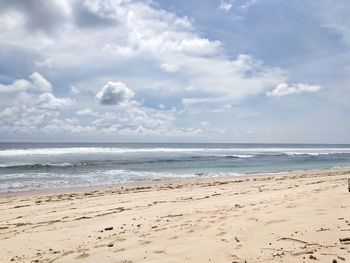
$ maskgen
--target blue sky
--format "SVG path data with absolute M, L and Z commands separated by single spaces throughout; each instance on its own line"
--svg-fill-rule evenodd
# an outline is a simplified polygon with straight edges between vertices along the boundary
M 350 143 L 350 78 L 350 23 L 348 17 L 350 6 L 348 1 L 221 0 L 198 1 L 68 0 L 1 0 L 0 8 L 0 141 L 58 141 L 171 142 L 244 142 L 329 143 Z

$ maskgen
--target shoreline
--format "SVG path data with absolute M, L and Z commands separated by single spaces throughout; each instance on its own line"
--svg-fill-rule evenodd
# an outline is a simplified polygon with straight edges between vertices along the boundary
M 122 187 L 145 186 L 165 183 L 184 183 L 187 181 L 202 181 L 219 180 L 261 177 L 262 176 L 288 176 L 303 173 L 313 174 L 314 173 L 335 172 L 350 171 L 350 166 L 348 167 L 336 167 L 332 168 L 320 169 L 296 170 L 292 171 L 274 172 L 248 173 L 243 174 L 235 173 L 230 174 L 232 175 L 204 176 L 198 175 L 191 177 L 179 177 L 158 179 L 144 180 L 126 182 L 107 184 L 84 186 L 61 187 L 53 188 L 36 189 L 28 190 L 24 190 L 4 192 L 0 192 L 0 199 L 4 197 L 26 196 L 35 195 L 42 195 L 61 194 L 75 192 L 81 192 L 99 190 Z
M 17 193 L 0 197 L 0 262 L 6 262 L 140 262 L 311 262 L 315 260 L 326 262 L 349 260 L 350 242 L 346 241 L 350 234 L 350 194 L 347 189 L 347 180 L 350 176 L 350 168 L 294 172 L 281 174 L 234 177 L 190 178 L 167 181 L 139 182 L 122 186 L 94 187 L 75 189 L 59 189 L 59 191 Z

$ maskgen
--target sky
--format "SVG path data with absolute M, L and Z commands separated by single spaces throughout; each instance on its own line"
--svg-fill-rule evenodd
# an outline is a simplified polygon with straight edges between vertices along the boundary
M 350 143 L 350 9 L 350 2 L 346 0 L 333 1 L 329 0 L 189 0 L 183 1 L 149 0 L 0 0 L 0 141 L 7 142 L 24 141 L 71 142 L 209 142 L 256 143 Z

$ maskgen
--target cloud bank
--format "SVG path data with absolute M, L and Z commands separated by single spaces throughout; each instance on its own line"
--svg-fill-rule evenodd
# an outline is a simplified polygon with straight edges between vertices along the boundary
M 4 132 L 11 132 L 28 133 L 41 131 L 44 125 L 60 115 L 60 111 L 70 107 L 74 102 L 71 98 L 67 97 L 61 98 L 56 97 L 52 92 L 52 85 L 47 79 L 37 72 L 34 72 L 26 79 L 15 80 L 12 84 L 6 85 L 0 84 L 0 92 L 7 93 L 11 93 L 10 105 L 4 108 L 0 113 L 0 129 Z
M 107 134 L 114 140 L 118 140 L 119 136 L 156 136 L 204 138 L 217 134 L 231 136 L 238 134 L 255 134 L 252 127 L 261 120 L 257 116 L 268 115 L 269 110 L 261 109 L 268 104 L 272 109 L 281 107 L 281 100 L 271 100 L 265 97 L 279 97 L 304 93 L 327 92 L 327 87 L 318 85 L 317 78 L 307 80 L 307 73 L 296 74 L 278 65 L 288 65 L 271 59 L 271 50 L 266 48 L 266 53 L 256 51 L 254 41 L 263 47 L 269 42 L 262 41 L 261 31 L 245 30 L 256 24 L 248 14 L 261 15 L 264 5 L 255 0 L 228 0 L 202 3 L 225 25 L 218 30 L 219 23 L 214 24 L 214 29 L 206 24 L 208 14 L 203 15 L 204 20 L 197 20 L 184 12 L 180 15 L 171 10 L 183 10 L 173 8 L 165 2 L 124 0 L 52 0 L 49 5 L 45 0 L 15 0 L 0 2 L 0 48 L 3 52 L 0 56 L 0 129 L 6 136 L 13 132 L 23 134 L 36 133 L 55 134 L 59 133 L 72 134 L 86 134 L 98 137 Z M 280 30 L 275 16 L 265 20 L 272 35 Z M 242 14 L 247 14 L 247 21 L 231 19 Z M 289 100 L 295 100 L 295 108 L 298 109 L 298 96 L 290 96 Z M 244 37 L 254 33 L 259 36 L 244 41 Z M 223 35 L 227 38 L 217 38 Z

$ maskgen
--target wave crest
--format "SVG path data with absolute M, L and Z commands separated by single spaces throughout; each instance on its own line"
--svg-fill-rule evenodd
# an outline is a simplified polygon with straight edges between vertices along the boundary
M 350 153 L 350 148 L 180 148 L 153 147 L 147 148 L 128 148 L 106 147 L 69 147 L 65 148 L 43 148 L 21 149 L 8 149 L 0 150 L 0 156 L 19 156 L 42 155 L 58 155 L 81 154 L 113 154 L 136 153 L 222 153 L 228 155 L 236 156 L 239 158 L 248 158 L 252 155 L 263 154 L 271 155 L 282 154 L 292 155 L 305 154 L 311 155 L 332 154 Z

